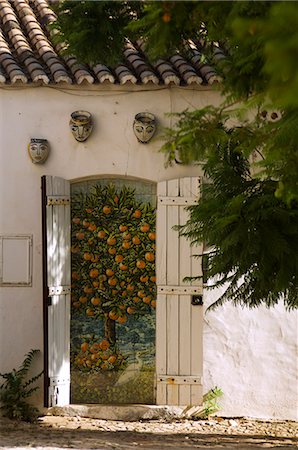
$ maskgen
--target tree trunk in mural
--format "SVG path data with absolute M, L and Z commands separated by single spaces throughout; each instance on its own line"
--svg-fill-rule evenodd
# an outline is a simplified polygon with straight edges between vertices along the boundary
M 110 319 L 107 313 L 106 315 L 105 313 L 104 330 L 105 338 L 109 341 L 112 346 L 114 346 L 116 343 L 116 324 L 115 320 Z

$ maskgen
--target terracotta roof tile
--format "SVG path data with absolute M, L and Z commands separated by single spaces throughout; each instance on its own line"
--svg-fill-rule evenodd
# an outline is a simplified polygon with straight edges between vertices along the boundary
M 220 62 L 225 56 L 220 47 L 215 48 L 212 62 L 206 60 L 200 45 L 192 42 L 187 46 L 187 56 L 178 54 L 172 56 L 167 59 L 161 59 L 154 63 L 150 63 L 143 50 L 143 44 L 141 40 L 134 44 L 128 41 L 123 51 L 123 61 L 115 67 L 111 68 L 98 61 L 92 67 L 82 64 L 73 56 L 64 57 L 62 51 L 67 44 L 60 43 L 55 45 L 53 38 L 59 31 L 48 25 L 56 21 L 56 16 L 49 6 L 54 0 L 0 0 L 0 84 L 28 83 L 37 82 L 45 84 L 55 84 L 59 83 L 72 84 L 109 84 L 172 85 L 181 86 L 205 84 L 211 84 L 221 81 L 212 64 Z

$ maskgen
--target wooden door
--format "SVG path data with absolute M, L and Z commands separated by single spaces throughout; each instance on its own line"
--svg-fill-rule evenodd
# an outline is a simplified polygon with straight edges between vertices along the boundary
M 156 364 L 157 404 L 178 405 L 202 405 L 202 327 L 203 321 L 202 298 L 202 281 L 196 281 L 191 284 L 184 281 L 184 277 L 202 275 L 201 258 L 194 258 L 193 255 L 202 254 L 202 247 L 191 247 L 189 241 L 179 235 L 177 231 L 172 228 L 176 225 L 184 224 L 189 216 L 185 208 L 197 201 L 199 194 L 200 178 L 187 178 L 166 181 L 158 183 L 157 196 L 158 200 L 157 211 L 157 262 L 156 266 L 157 282 L 156 340 Z
M 42 180 L 43 215 L 43 252 L 44 256 L 43 265 L 44 303 L 45 379 L 45 406 L 60 406 L 69 404 L 70 392 L 70 363 L 69 359 L 70 327 L 70 290 L 71 276 L 70 253 L 70 183 L 60 177 L 44 176 Z

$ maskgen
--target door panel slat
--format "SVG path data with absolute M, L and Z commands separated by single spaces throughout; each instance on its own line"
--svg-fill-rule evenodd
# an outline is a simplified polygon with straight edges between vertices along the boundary
M 48 373 L 49 381 L 48 404 L 50 406 L 69 404 L 70 382 L 70 293 L 50 296 L 51 300 L 47 306 L 48 322 L 47 348 L 48 360 Z M 47 287 L 55 288 L 61 286 L 70 287 L 71 279 L 70 252 L 70 204 L 54 204 L 46 206 L 47 277 Z M 69 182 L 58 177 L 45 176 L 46 182 L 45 183 L 47 196 L 70 196 L 70 187 Z
M 183 287 L 192 286 L 202 292 L 202 280 L 197 280 L 191 284 L 183 279 L 188 276 L 198 276 L 201 272 L 201 259 L 193 260 L 192 255 L 201 253 L 201 247 L 191 248 L 190 243 L 184 237 L 180 237 L 178 231 L 174 230 L 173 226 L 185 224 L 189 216 L 182 198 L 194 199 L 198 198 L 198 191 L 200 184 L 200 179 L 186 177 L 179 180 L 170 180 L 159 184 L 157 193 L 159 197 L 157 215 L 157 285 L 156 346 L 156 374 L 161 376 L 160 381 L 157 375 L 157 404 L 182 405 L 200 405 L 202 401 L 202 383 L 191 383 L 192 375 L 202 380 L 202 307 L 191 305 L 192 293 L 183 291 Z M 182 199 L 172 203 L 162 201 L 162 197 L 172 198 Z M 185 380 L 182 384 L 176 382 L 175 376 L 186 376 Z M 169 286 L 174 290 L 172 294 L 170 291 Z

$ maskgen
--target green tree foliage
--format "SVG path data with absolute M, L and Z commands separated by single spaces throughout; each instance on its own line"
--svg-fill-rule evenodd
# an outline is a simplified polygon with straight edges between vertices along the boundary
M 232 282 L 219 301 L 232 300 L 248 306 L 255 306 L 263 302 L 269 306 L 282 297 L 288 307 L 298 307 L 297 270 L 298 138 L 298 7 L 296 2 L 268 1 L 220 2 L 214 1 L 145 1 L 137 2 L 59 2 L 59 27 L 69 44 L 73 23 L 64 26 L 62 20 L 65 9 L 75 3 L 81 15 L 80 30 L 89 30 L 86 12 L 96 11 L 98 3 L 102 4 L 101 15 L 105 9 L 104 3 L 108 3 L 117 8 L 119 15 L 130 19 L 125 23 L 115 18 L 114 26 L 121 37 L 126 36 L 131 39 L 142 36 L 145 46 L 145 52 L 153 60 L 159 56 L 166 56 L 176 51 L 187 53 L 189 48 L 186 44 L 190 39 L 202 48 L 202 58 L 208 59 L 222 76 L 220 87 L 225 99 L 223 105 L 216 108 L 211 106 L 198 111 L 185 111 L 178 115 L 176 126 L 166 132 L 166 142 L 162 149 L 172 163 L 177 155 L 183 163 L 201 163 L 211 185 L 206 186 L 200 203 L 191 209 L 191 219 L 182 232 L 194 242 L 205 240 L 212 250 L 209 265 L 210 274 Z M 101 51 L 102 34 L 98 31 L 98 35 L 88 42 L 86 56 L 87 60 L 102 60 L 107 55 Z M 220 45 L 227 58 L 217 61 L 214 49 Z M 111 52 L 117 53 L 121 46 L 111 45 Z M 115 17 L 109 13 L 108 21 Z M 231 117 L 237 125 L 232 125 Z

